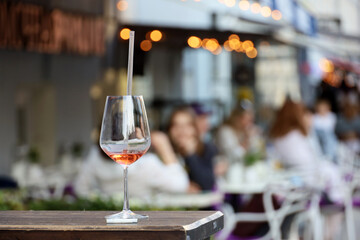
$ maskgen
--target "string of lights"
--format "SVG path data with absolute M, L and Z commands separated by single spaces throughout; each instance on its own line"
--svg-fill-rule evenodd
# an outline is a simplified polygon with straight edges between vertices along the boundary
M 202 39 L 196 36 L 190 36 L 187 40 L 188 46 L 195 49 L 202 48 L 207 50 L 215 55 L 220 54 L 223 50 L 230 52 L 234 51 L 240 53 L 245 53 L 247 57 L 251 58 L 255 58 L 257 55 L 257 50 L 254 46 L 253 42 L 249 40 L 241 41 L 240 40 L 239 36 L 235 34 L 231 34 L 228 39 L 221 45 L 218 40 L 214 38 L 206 38 Z M 241 0 L 237 3 L 240 10 L 245 11 L 251 10 L 252 13 L 256 14 L 260 13 L 264 17 L 271 17 L 275 20 L 279 20 L 283 17 L 279 10 L 273 10 L 268 6 L 262 6 L 257 2 L 250 3 L 250 1 L 246 0 Z M 150 51 L 152 48 L 153 42 L 159 42 L 163 37 L 163 33 L 159 30 L 154 30 L 147 33 L 145 38 L 140 44 L 140 49 L 144 51 Z M 127 0 L 119 0 L 116 6 L 119 11 L 126 11 L 128 8 L 128 4 Z M 129 39 L 130 28 L 123 28 L 120 32 L 120 38 L 125 40 Z M 236 3 L 236 0 L 218 0 L 219 3 L 224 5 L 228 7 L 235 7 Z M 203 0 L 179 0 L 183 2 L 191 1 L 198 2 Z

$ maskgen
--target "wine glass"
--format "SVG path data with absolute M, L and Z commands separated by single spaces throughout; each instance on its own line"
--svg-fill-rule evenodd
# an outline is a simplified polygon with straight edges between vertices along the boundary
M 149 217 L 133 213 L 129 208 L 127 179 L 128 167 L 142 156 L 149 148 L 151 143 L 149 127 L 144 102 L 142 96 L 133 96 L 127 95 L 125 96 L 109 96 L 107 97 L 104 111 L 100 137 L 100 146 L 105 153 L 113 160 L 123 166 L 124 172 L 124 202 L 123 209 L 121 212 L 104 217 L 107 219 L 113 220 L 114 219 L 141 219 Z

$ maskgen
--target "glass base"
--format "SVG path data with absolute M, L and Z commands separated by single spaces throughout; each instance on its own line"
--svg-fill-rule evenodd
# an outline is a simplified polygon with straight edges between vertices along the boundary
M 143 215 L 137 214 L 133 212 L 130 210 L 124 210 L 118 213 L 106 216 L 104 217 L 108 220 L 119 219 L 146 219 L 150 218 L 146 215 Z

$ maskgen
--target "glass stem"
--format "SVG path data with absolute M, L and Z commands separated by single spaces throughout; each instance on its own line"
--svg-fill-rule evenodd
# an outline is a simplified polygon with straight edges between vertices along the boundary
M 129 209 L 128 192 L 128 184 L 127 180 L 128 176 L 128 166 L 126 166 L 128 165 L 124 166 L 124 202 L 123 209 L 124 211 L 128 211 Z

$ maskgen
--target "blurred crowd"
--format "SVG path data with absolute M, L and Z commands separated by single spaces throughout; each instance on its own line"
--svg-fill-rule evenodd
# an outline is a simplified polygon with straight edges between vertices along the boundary
M 338 145 L 344 145 L 351 153 L 360 154 L 360 119 L 358 99 L 357 94 L 349 94 L 342 99 L 339 113 L 335 114 L 332 110 L 331 102 L 325 98 L 319 98 L 313 107 L 308 107 L 301 103 L 286 99 L 282 107 L 276 112 L 267 129 L 263 129 L 256 124 L 256 112 L 250 100 L 243 100 L 238 103 L 224 123 L 219 126 L 211 126 L 210 119 L 213 113 L 203 105 L 197 103 L 175 107 L 168 119 L 167 125 L 164 131 L 153 130 L 151 134 L 152 147 L 144 156 L 129 169 L 130 195 L 144 197 L 159 192 L 197 193 L 203 191 L 210 191 L 216 189 L 218 181 L 229 180 L 232 167 L 237 164 L 245 166 L 251 165 L 258 161 L 277 160 L 277 167 L 285 169 L 304 169 L 319 168 L 319 164 L 325 169 L 329 169 L 332 175 L 328 180 L 336 181 L 336 167 L 340 160 L 337 154 Z M 67 181 L 63 186 L 71 185 L 77 195 L 86 196 L 92 193 L 97 193 L 110 196 L 116 192 L 122 192 L 121 175 L 121 167 L 103 153 L 97 142 L 95 142 L 84 159 L 73 153 L 62 153 L 60 166 L 49 167 L 48 171 L 54 171 L 53 179 L 62 172 Z M 20 186 L 27 185 L 41 181 L 43 172 L 35 166 L 27 167 L 32 163 L 23 159 L 15 163 L 12 174 Z
M 333 103 L 325 97 L 319 97 L 314 106 L 307 106 L 303 103 L 294 101 L 289 98 L 285 100 L 282 107 L 275 111 L 266 128 L 261 128 L 256 121 L 257 113 L 252 102 L 245 99 L 238 102 L 227 119 L 220 126 L 212 126 L 210 120 L 213 112 L 200 103 L 191 104 L 174 107 L 162 132 L 154 129 L 151 133 L 151 148 L 143 157 L 129 168 L 129 195 L 151 202 L 152 197 L 158 193 L 193 194 L 218 190 L 224 182 L 229 183 L 240 182 L 244 180 L 235 169 L 239 166 L 245 168 L 261 163 L 276 169 L 287 170 L 307 174 L 303 181 L 310 185 L 316 185 L 321 178 L 324 199 L 332 203 L 340 203 L 345 200 L 342 185 L 342 174 L 340 166 L 343 159 L 351 154 L 355 156 L 360 154 L 360 121 L 359 94 L 351 92 L 343 95 L 337 103 L 337 114 L 333 110 Z M 76 154 L 76 145 L 71 153 L 67 152 L 62 153 L 60 164 L 45 169 L 31 162 L 28 155 L 14 164 L 12 174 L 16 182 L 5 182 L 10 186 L 27 187 L 34 190 L 34 197 L 44 198 L 61 197 L 68 194 L 74 197 L 106 196 L 110 197 L 123 192 L 122 175 L 122 166 L 112 161 L 100 148 L 98 142 L 95 142 L 84 158 Z M 262 208 L 259 198 L 253 197 L 249 205 L 253 208 Z M 339 148 L 346 149 L 346 156 L 340 153 Z M 52 191 L 42 190 L 47 186 L 53 186 Z

